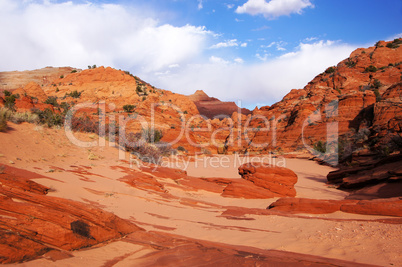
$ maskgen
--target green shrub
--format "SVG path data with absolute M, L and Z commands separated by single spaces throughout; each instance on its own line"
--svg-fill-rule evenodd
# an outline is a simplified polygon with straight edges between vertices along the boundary
M 138 95 L 143 92 L 143 91 L 140 85 L 137 85 L 136 90 L 136 92 Z
M 326 73 L 328 74 L 336 72 L 335 71 L 335 67 L 330 67 L 326 69 L 325 72 Z
M 345 64 L 347 67 L 351 68 L 355 67 L 357 63 L 354 61 L 349 59 Z
M 11 96 L 13 94 L 7 90 L 4 90 L 3 92 L 5 97 Z
M 64 75 L 62 75 L 61 74 L 60 79 L 63 79 L 64 77 Z
M 179 146 L 177 149 L 178 151 L 187 152 L 187 151 L 183 146 Z
M 99 133 L 99 122 L 96 120 L 92 120 L 87 116 L 83 117 L 73 117 L 71 121 L 71 129 L 74 131 L 84 132 L 91 133 Z
M 383 47 L 381 46 L 380 46 L 380 42 L 382 41 L 377 41 L 375 45 L 377 47 Z
M 376 87 L 374 90 L 374 93 L 376 97 L 376 102 L 380 102 L 382 98 L 380 93 L 378 89 Z
M 128 113 L 132 113 L 134 110 L 136 106 L 128 104 L 123 106 L 123 110 Z
M 57 96 L 49 96 L 44 103 L 47 104 L 49 104 L 55 107 L 58 107 Z
M 37 115 L 41 124 L 45 124 L 49 127 L 58 126 L 62 126 L 64 123 L 64 117 L 62 114 L 56 113 L 48 108 L 43 111 L 36 109 L 33 110 L 33 113 Z
M 160 130 L 156 130 L 153 128 L 145 128 L 147 129 L 142 129 L 142 134 L 145 139 L 146 142 L 149 143 L 157 143 L 161 140 L 163 136 L 163 132 Z
M 22 122 L 37 123 L 39 122 L 39 119 L 37 115 L 33 113 L 29 112 L 25 112 L 21 113 L 22 112 L 16 112 L 10 109 L 2 108 L 4 109 L 0 109 L 0 117 L 4 118 L 5 120 L 13 122 L 18 124 Z
M 7 121 L 5 114 L 6 113 L 2 113 L 0 110 L 0 132 L 5 132 L 7 129 L 8 128 Z
M 61 102 L 60 106 L 59 104 L 59 109 L 63 109 L 62 113 L 65 114 L 67 113 L 70 108 L 70 104 L 69 104 L 66 102 Z
M 393 42 L 387 44 L 386 47 L 389 48 L 394 49 L 399 47 L 402 43 L 402 38 L 398 38 L 400 39 L 394 39 Z
M 375 79 L 373 83 L 372 87 L 376 89 L 380 88 L 382 85 L 382 83 L 377 79 Z
M 83 92 L 79 92 L 76 90 L 73 91 L 69 93 L 66 93 L 65 97 L 68 97 L 69 96 L 73 98 L 80 98 L 82 93 Z
M 371 65 L 370 66 L 365 68 L 365 72 L 376 72 L 377 70 L 377 68 L 375 66 Z
M 15 100 L 20 97 L 19 96 L 18 94 L 16 95 L 12 94 L 10 95 L 5 97 L 5 108 L 12 109 L 13 111 L 15 104 Z
M 76 71 L 75 69 L 70 72 L 72 73 L 77 73 L 77 69 Z
M 321 153 L 325 153 L 326 151 L 326 143 L 321 141 L 318 141 L 315 145 L 314 143 L 314 148 L 313 146 L 314 150 L 315 150 Z

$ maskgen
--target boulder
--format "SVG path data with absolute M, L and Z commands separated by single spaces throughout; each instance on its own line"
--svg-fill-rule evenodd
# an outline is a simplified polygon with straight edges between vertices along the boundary
M 259 163 L 247 163 L 239 166 L 239 173 L 242 177 L 242 178 L 255 184 L 256 186 L 261 187 L 272 192 L 275 196 L 296 196 L 296 191 L 294 188 L 298 178 L 296 174 L 292 170 L 285 168 L 272 165 L 265 164 Z

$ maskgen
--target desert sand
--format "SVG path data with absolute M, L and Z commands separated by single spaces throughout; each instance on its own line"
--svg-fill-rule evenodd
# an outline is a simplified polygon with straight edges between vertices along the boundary
M 130 160 L 130 155 L 121 151 L 105 142 L 106 146 L 97 146 L 89 148 L 77 147 L 68 140 L 63 129 L 51 129 L 25 123 L 19 125 L 10 123 L 11 129 L 0 138 L 0 163 L 26 169 L 47 177 L 33 180 L 51 188 L 49 195 L 87 203 L 111 212 L 122 218 L 127 219 L 148 231 L 166 235 L 182 236 L 187 238 L 266 250 L 277 250 L 311 255 L 363 264 L 370 264 L 384 266 L 402 266 L 402 249 L 400 242 L 401 224 L 391 222 L 393 217 L 360 215 L 338 212 L 323 215 L 303 214 L 280 214 L 246 213 L 251 209 L 264 210 L 278 198 L 266 199 L 247 199 L 223 197 L 218 193 L 204 190 L 198 190 L 181 184 L 181 180 L 167 178 L 155 177 L 159 183 L 163 185 L 167 192 L 158 192 L 154 190 L 133 187 L 119 180 L 138 167 Z M 129 236 L 120 240 L 60 255 L 45 254 L 42 258 L 17 265 L 18 266 L 127 266 L 146 265 L 143 257 L 152 252 L 151 248 L 132 243 Z M 297 197 L 340 200 L 348 194 L 326 185 L 326 174 L 334 168 L 319 165 L 315 162 L 303 159 L 287 159 L 280 156 L 274 159 L 294 171 L 299 177 L 296 185 Z M 225 156 L 213 156 L 209 157 L 221 162 L 224 157 L 225 166 L 217 167 L 208 162 L 208 157 L 200 157 L 177 165 L 177 159 L 170 159 L 170 163 L 181 168 L 188 164 L 186 169 L 188 176 L 203 178 L 211 177 L 230 178 L 240 178 L 237 172 L 239 157 L 235 155 Z M 76 138 L 87 141 L 98 141 L 98 136 L 91 134 L 75 133 Z M 227 210 L 242 210 L 243 214 L 235 215 Z M 176 260 L 176 267 L 182 261 Z

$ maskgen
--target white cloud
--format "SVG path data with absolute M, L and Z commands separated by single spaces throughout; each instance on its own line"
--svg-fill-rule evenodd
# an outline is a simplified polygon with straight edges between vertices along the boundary
M 258 53 L 254 56 L 257 56 L 255 57 L 262 61 L 266 61 L 270 55 L 271 54 L 264 53 L 266 54 L 262 55 L 259 53 Z
M 264 17 L 272 19 L 276 18 L 280 16 L 289 15 L 293 13 L 301 14 L 303 9 L 310 7 L 315 7 L 309 0 L 271 0 L 267 2 L 266 0 L 249 0 L 241 6 L 238 6 L 235 13 L 242 14 L 244 13 L 252 15 L 257 15 L 262 14 Z
M 391 41 L 395 39 L 402 38 L 402 33 L 397 33 L 399 34 L 396 34 L 392 36 L 385 39 L 385 41 Z
M 222 64 L 225 65 L 230 63 L 222 58 L 214 56 L 211 56 L 209 59 L 210 62 L 214 64 L 218 64 L 220 65 Z
M 180 27 L 160 23 L 156 20 L 146 16 L 143 11 L 112 4 L 77 4 L 72 2 L 58 3 L 49 2 L 39 4 L 34 2 L 20 3 L 22 1 L 0 0 L 0 35 L 3 40 L 0 44 L 0 70 L 28 69 L 39 68 L 46 66 L 71 66 L 84 68 L 90 64 L 106 65 L 118 68 L 129 68 L 134 70 L 151 71 L 157 71 L 173 64 L 186 64 L 198 58 L 209 45 L 208 41 L 212 34 L 203 28 L 187 25 Z
M 306 42 L 310 42 L 318 40 L 318 38 L 316 37 L 308 37 L 310 38 L 306 38 L 302 41 Z
M 226 7 L 229 9 L 231 9 L 236 5 L 232 4 L 226 4 Z
M 226 50 L 210 50 L 213 39 L 221 37 L 202 28 L 189 25 L 178 27 L 162 23 L 145 14 L 143 10 L 136 10 L 132 7 L 107 4 L 78 4 L 71 2 L 60 3 L 52 2 L 38 4 L 34 1 L 25 2 L 8 0 L 0 0 L 0 35 L 2 39 L 0 43 L 0 71 L 42 68 L 46 66 L 70 66 L 80 68 L 95 64 L 125 69 L 157 87 L 188 95 L 199 89 L 205 91 L 210 95 L 225 100 L 241 99 L 245 103 L 272 103 L 279 100 L 293 88 L 302 88 L 316 75 L 332 65 L 349 56 L 355 47 L 337 42 L 325 41 L 317 41 L 313 43 L 301 43 L 297 49 L 275 59 L 263 50 L 259 56 L 263 61 L 252 63 L 232 53 L 225 54 Z M 223 47 L 240 47 L 246 44 L 233 39 L 216 44 L 216 48 Z
M 241 47 L 247 47 L 248 43 L 246 42 L 244 43 L 243 44 L 242 42 Z
M 235 57 L 234 62 L 241 64 L 245 63 L 243 62 L 245 61 L 241 58 L 236 58 Z
M 319 41 L 310 44 L 302 43 L 295 50 L 277 58 L 269 59 L 268 54 L 265 61 L 260 63 L 246 64 L 237 64 L 236 59 L 232 64 L 220 58 L 211 59 L 208 63 L 202 64 L 190 64 L 186 68 L 182 68 L 173 74 L 158 78 L 154 81 L 163 88 L 186 94 L 190 94 L 197 90 L 203 90 L 208 94 L 223 100 L 228 100 L 232 101 L 241 100 L 243 104 L 250 108 L 254 108 L 253 104 L 265 101 L 265 104 L 271 104 L 282 99 L 282 97 L 292 89 L 302 88 L 317 75 L 325 70 L 328 66 L 335 65 L 342 60 L 348 57 L 353 50 L 357 47 L 338 42 L 328 41 Z
M 210 47 L 210 48 L 214 49 L 221 48 L 233 47 L 237 47 L 238 45 L 237 39 L 234 39 L 230 40 L 226 40 L 228 41 L 218 43 Z
M 199 10 L 203 9 L 203 0 L 198 0 L 198 8 Z
M 272 42 L 268 45 L 261 45 L 262 48 L 270 48 L 274 46 L 275 46 L 278 51 L 285 51 L 287 50 L 283 47 L 287 45 L 287 43 L 283 41 L 278 41 L 280 42 Z

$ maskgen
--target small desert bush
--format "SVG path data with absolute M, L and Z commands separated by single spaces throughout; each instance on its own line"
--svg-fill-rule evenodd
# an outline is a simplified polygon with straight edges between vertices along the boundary
M 156 164 L 160 164 L 163 156 L 168 156 L 176 152 L 171 148 L 170 144 L 164 142 L 160 142 L 160 138 L 162 138 L 162 133 L 161 131 L 148 128 L 143 130 L 142 133 L 131 133 L 127 134 L 125 142 L 125 150 L 136 156 L 136 157 L 145 162 Z
M 10 91 L 6 90 L 3 91 L 5 97 L 10 96 L 11 96 L 12 93 Z
M 321 153 L 325 153 L 326 151 L 326 143 L 321 141 L 317 141 L 319 142 L 315 143 L 313 148 L 315 148 L 313 149 Z
M 6 131 L 8 127 L 7 122 L 5 115 L 6 114 L 3 114 L 0 110 L 0 132 L 4 132 Z
M 71 127 L 72 125 L 72 130 L 82 132 L 94 133 L 98 133 L 99 131 L 99 122 L 95 120 L 91 120 L 88 116 L 84 117 L 73 117 L 72 120 Z
M 381 87 L 382 85 L 382 83 L 377 79 L 375 79 L 372 85 L 372 87 L 377 89 Z
M 67 96 L 74 98 L 80 98 L 82 93 L 83 92 L 79 92 L 76 90 L 73 91 L 69 93 L 67 93 L 66 92 L 65 97 L 69 97 Z
M 128 104 L 123 106 L 123 110 L 128 113 L 132 113 L 134 110 L 136 106 Z
M 14 109 L 15 104 L 15 100 L 19 98 L 20 96 L 17 94 L 10 94 L 12 95 L 5 96 L 5 102 L 4 106 L 9 109 Z
M 169 156 L 177 153 L 177 151 L 173 149 L 172 148 L 170 144 L 165 142 L 159 142 L 159 143 L 155 145 L 158 147 L 159 151 L 162 156 Z
M 402 38 L 398 38 L 400 39 L 394 39 L 394 41 L 390 43 L 389 43 L 385 46 L 388 48 L 394 49 L 399 47 L 402 43 Z
M 145 162 L 152 163 L 157 165 L 161 163 L 162 156 L 161 152 L 157 146 L 153 144 L 145 143 L 136 143 L 134 144 L 130 144 L 126 145 L 125 149 L 135 156 L 141 160 Z
M 326 69 L 325 72 L 326 73 L 328 74 L 336 72 L 335 71 L 335 67 L 330 67 Z
M 34 108 L 33 113 L 37 115 L 39 119 L 39 123 L 47 125 L 48 127 L 59 126 L 63 126 L 64 122 L 64 117 L 62 114 L 56 113 L 53 111 L 49 109 L 46 109 L 43 111 L 36 109 L 35 110 Z
M 35 114 L 31 112 L 26 112 L 20 113 L 22 112 L 16 112 L 10 109 L 2 108 L 4 109 L 0 109 L 0 115 L 2 118 L 3 116 L 6 121 L 10 121 L 18 124 L 24 122 L 35 123 L 39 123 L 39 117 Z
M 377 68 L 375 66 L 371 65 L 365 68 L 365 72 L 376 72 L 377 70 Z
M 49 96 L 44 103 L 47 104 L 49 104 L 55 107 L 59 106 L 57 100 L 57 96 Z
M 345 63 L 347 67 L 351 68 L 355 67 L 357 63 L 354 61 L 349 59 L 346 63 Z
M 157 143 L 161 140 L 163 136 L 163 132 L 160 130 L 156 130 L 153 128 L 144 128 L 146 129 L 142 129 L 142 135 L 147 143 Z
M 187 151 L 183 146 L 179 146 L 178 148 L 177 146 L 177 150 L 182 152 L 186 152 Z
M 374 93 L 376 97 L 376 102 L 380 102 L 382 99 L 382 98 L 381 94 L 377 88 L 375 88 L 374 91 Z

